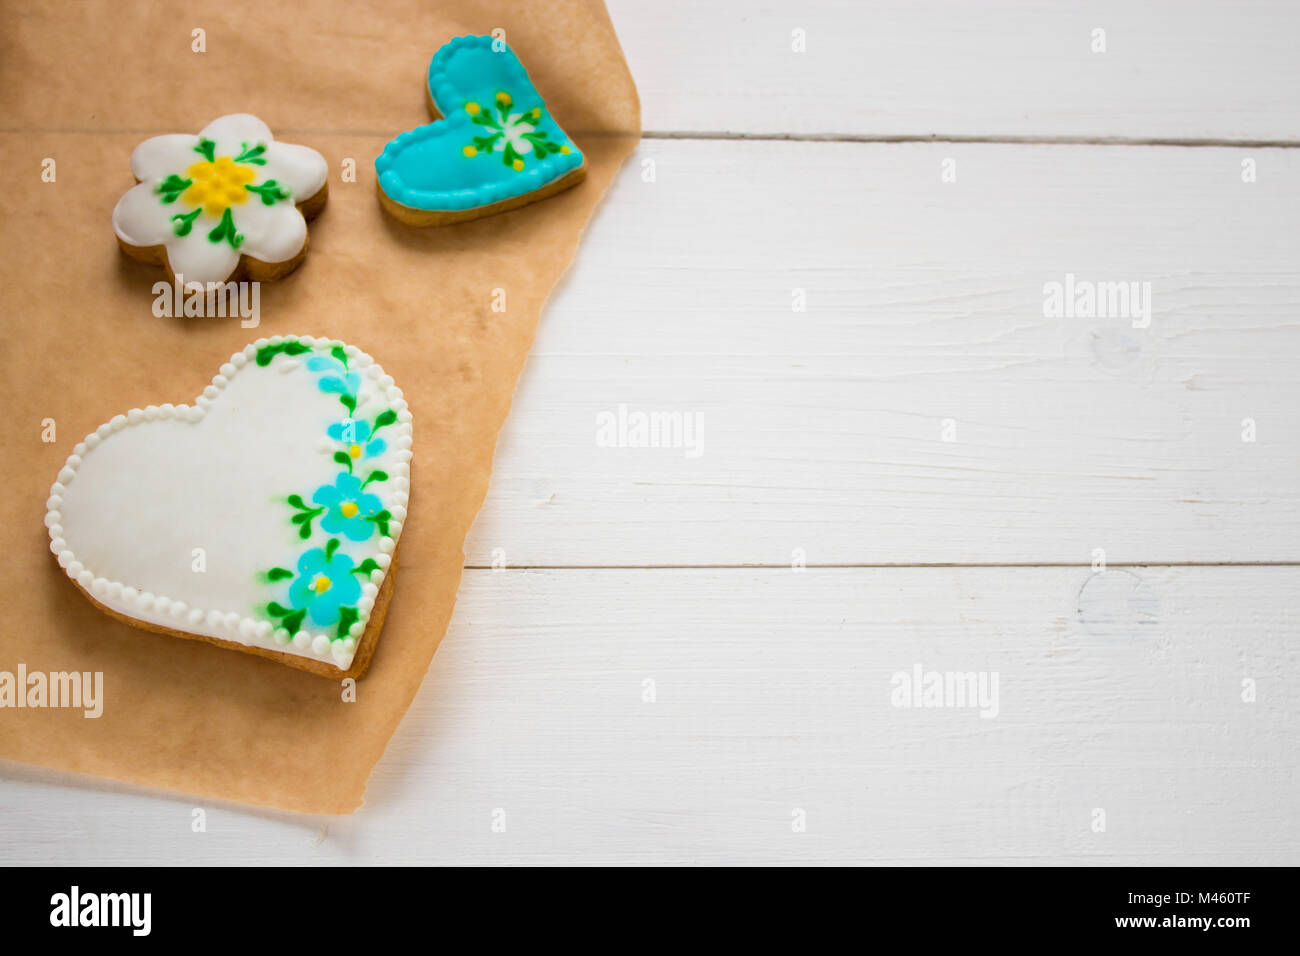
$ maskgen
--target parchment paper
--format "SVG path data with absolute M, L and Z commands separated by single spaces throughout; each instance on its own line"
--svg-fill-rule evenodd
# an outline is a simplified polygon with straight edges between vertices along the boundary
M 0 235 L 5 337 L 3 493 L 0 497 L 0 579 L 5 583 L 0 670 L 104 672 L 104 714 L 96 720 L 70 709 L 0 709 L 0 757 L 151 786 L 298 811 L 340 814 L 360 806 L 367 778 L 416 692 L 449 621 L 464 560 L 463 541 L 488 486 L 495 443 L 548 293 L 570 261 L 588 216 L 639 136 L 638 96 L 600 0 L 351 3 L 232 0 L 212 5 L 141 2 L 2 2 L 0 6 Z M 126 626 L 95 610 L 56 566 L 42 522 L 49 486 L 75 442 L 115 414 L 150 404 L 190 402 L 233 351 L 276 332 L 338 337 L 371 353 L 403 388 L 414 414 L 415 434 L 411 512 L 404 528 L 394 597 L 370 673 L 358 683 L 356 703 L 343 703 L 338 683 L 259 658 Z M 163 273 L 122 257 L 111 229 L 111 209 L 132 182 L 127 162 L 134 146 L 149 135 L 196 131 L 216 116 L 243 110 L 262 116 L 279 139 L 319 149 L 331 165 L 329 205 L 310 227 L 310 253 L 296 274 L 261 288 L 261 327 L 242 329 L 237 318 L 154 318 L 152 287 Z M 560 196 L 503 215 L 457 226 L 420 230 L 385 216 L 376 199 L 373 160 L 388 139 L 429 119 L 422 90 L 428 61 L 438 46 L 455 35 L 490 32 L 501 27 L 554 114 L 587 155 L 589 178 Z M 492 312 L 493 289 L 506 289 L 506 313 Z M 41 181 L 44 159 L 55 159 L 55 182 Z M 57 441 L 42 442 L 44 420 L 54 419 Z M 194 29 L 204 29 L 206 53 L 193 52 Z M 340 175 L 348 158 L 355 160 L 355 183 Z

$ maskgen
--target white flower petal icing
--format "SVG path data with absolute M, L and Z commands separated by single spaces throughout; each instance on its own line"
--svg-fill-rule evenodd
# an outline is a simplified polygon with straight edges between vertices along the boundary
M 256 116 L 248 113 L 237 113 L 223 116 L 212 121 L 199 132 L 199 138 L 207 138 L 216 142 L 218 155 L 227 154 L 236 155 L 245 143 L 250 144 L 273 139 L 272 132 L 265 122 Z
M 198 142 L 198 136 L 191 134 L 167 134 L 154 137 L 139 144 L 132 153 L 130 164 L 131 171 L 135 178 L 143 183 L 149 180 L 161 180 L 170 173 L 183 171 L 196 160 L 195 146 Z
M 328 168 L 317 151 L 297 144 L 274 142 L 269 145 L 266 155 L 267 163 L 265 168 L 266 176 L 287 186 L 296 201 L 312 196 L 325 185 L 328 175 Z
M 174 235 L 169 209 L 160 203 L 151 182 L 142 182 L 133 187 L 122 196 L 114 209 L 113 222 L 115 233 L 123 241 L 135 246 L 147 247 L 163 244 Z
M 226 243 L 221 243 L 189 241 L 188 237 L 173 237 L 167 237 L 165 244 L 169 263 L 173 273 L 182 276 L 187 284 L 193 282 L 202 283 L 223 281 L 234 272 L 241 255 L 240 251 L 233 249 Z
M 307 225 L 305 219 L 292 203 L 284 202 L 269 206 L 256 202 L 246 204 L 237 214 L 236 221 L 244 240 L 240 252 L 266 262 L 279 262 L 292 258 L 301 251 L 307 238 Z

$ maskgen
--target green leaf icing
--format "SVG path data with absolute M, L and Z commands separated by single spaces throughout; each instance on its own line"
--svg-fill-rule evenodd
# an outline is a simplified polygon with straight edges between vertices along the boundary
M 280 186 L 275 179 L 269 179 L 260 185 L 247 184 L 243 186 L 246 190 L 259 196 L 264 205 L 273 205 L 278 201 L 284 200 L 290 197 L 289 191 Z
M 382 536 L 388 536 L 389 522 L 392 517 L 391 513 L 385 509 L 372 516 L 365 519 L 376 524 Z
M 160 195 L 162 204 L 171 204 L 193 183 L 192 179 L 181 177 L 175 174 L 171 174 L 156 187 L 155 192 Z
M 266 161 L 263 155 L 266 150 L 266 144 L 258 143 L 250 147 L 248 143 L 245 142 L 241 144 L 241 152 L 234 158 L 234 162 L 261 165 L 265 165 Z
M 306 613 L 305 609 L 294 612 L 281 620 L 281 624 L 289 633 L 290 637 L 296 635 L 302 628 L 302 624 Z
M 379 569 L 379 564 L 372 558 L 368 558 L 352 569 L 352 574 L 363 574 L 367 576 L 372 572 Z
M 234 249 L 238 249 L 244 240 L 244 236 L 236 231 L 231 211 L 228 206 L 224 211 L 218 225 L 208 233 L 209 240 L 215 243 L 226 241 Z
M 264 346 L 258 350 L 256 357 L 256 363 L 262 367 L 268 366 L 277 354 L 284 354 L 292 356 L 299 355 L 312 351 L 309 347 L 296 340 L 290 339 L 275 345 Z M 300 496 L 295 495 L 290 497 L 290 503 L 296 506 L 303 506 Z
M 296 509 L 297 513 L 291 516 L 290 521 L 294 524 L 299 525 L 299 537 L 305 540 L 312 535 L 312 521 L 326 510 L 323 506 L 312 508 L 305 504 L 301 496 L 297 494 L 292 494 L 286 499 L 290 505 Z
M 200 214 L 202 210 L 197 208 L 186 214 L 176 214 L 171 217 L 173 224 L 174 231 L 177 236 L 186 236 L 191 232 L 194 221 Z
M 359 613 L 357 609 L 353 607 L 341 607 L 339 610 L 340 615 L 337 632 L 337 639 L 341 639 L 348 636 L 350 626 L 359 619 Z

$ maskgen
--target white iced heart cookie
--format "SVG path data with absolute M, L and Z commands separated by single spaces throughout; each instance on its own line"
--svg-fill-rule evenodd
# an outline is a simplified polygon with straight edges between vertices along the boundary
M 367 354 L 329 339 L 278 336 L 256 342 L 230 358 L 192 406 L 153 405 L 114 417 L 76 445 L 51 489 L 46 516 L 52 551 L 68 575 L 101 608 L 137 626 L 261 654 L 326 676 L 360 676 L 369 664 L 391 591 L 397 545 L 407 513 L 413 420 L 401 392 Z
M 326 203 L 328 165 L 321 154 L 305 146 L 276 142 L 265 122 L 249 114 L 233 114 L 216 119 L 196 135 L 172 134 L 154 137 L 138 145 L 131 156 L 131 170 L 138 184 L 123 195 L 113 211 L 113 226 L 123 252 L 142 261 L 163 264 L 174 278 L 206 285 L 245 275 L 257 281 L 276 279 L 293 270 L 305 257 L 308 240 L 306 220 L 317 214 Z

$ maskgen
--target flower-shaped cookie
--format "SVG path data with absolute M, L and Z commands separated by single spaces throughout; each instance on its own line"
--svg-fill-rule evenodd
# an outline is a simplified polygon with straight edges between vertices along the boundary
M 277 278 L 293 270 L 305 257 L 308 241 L 306 220 L 321 210 L 326 202 L 328 165 L 319 152 L 303 146 L 277 142 L 264 122 L 250 114 L 233 114 L 214 120 L 197 135 L 175 134 L 154 137 L 138 145 L 131 156 L 131 171 L 139 183 L 122 197 L 113 211 L 113 226 L 122 249 L 136 260 L 164 264 L 171 275 L 186 283 L 222 282 L 245 274 L 258 281 Z

